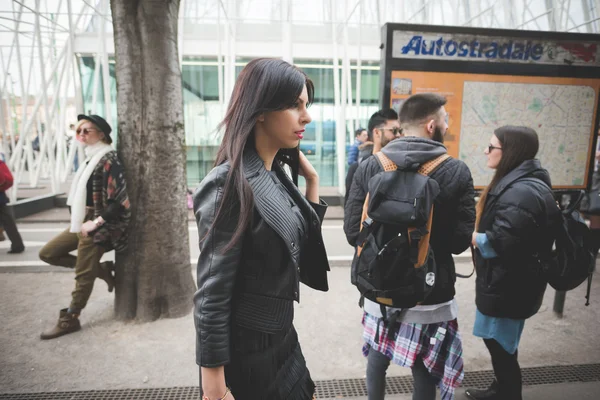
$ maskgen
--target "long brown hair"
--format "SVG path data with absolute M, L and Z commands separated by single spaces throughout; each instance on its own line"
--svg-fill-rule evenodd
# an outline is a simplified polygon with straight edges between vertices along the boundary
M 539 140 L 536 131 L 528 127 L 522 126 L 513 126 L 507 125 L 496 129 L 494 133 L 501 145 L 502 156 L 496 170 L 491 182 L 484 190 L 477 205 L 476 224 L 475 226 L 477 230 L 484 208 L 488 193 L 508 174 L 525 161 L 534 159 L 537 154 L 539 147 Z
M 314 96 L 314 86 L 312 82 L 302 70 L 280 59 L 261 58 L 250 61 L 241 72 L 235 84 L 230 102 L 224 119 L 218 129 L 225 128 L 223 139 L 216 158 L 215 167 L 229 161 L 230 167 L 225 183 L 222 200 L 217 212 L 213 226 L 227 213 L 239 208 L 239 219 L 232 238 L 223 251 L 230 249 L 240 238 L 248 225 L 252 216 L 254 204 L 252 190 L 244 176 L 243 163 L 243 155 L 246 148 L 254 146 L 254 130 L 257 119 L 263 113 L 285 110 L 294 107 L 305 86 L 308 93 L 308 104 L 312 103 Z

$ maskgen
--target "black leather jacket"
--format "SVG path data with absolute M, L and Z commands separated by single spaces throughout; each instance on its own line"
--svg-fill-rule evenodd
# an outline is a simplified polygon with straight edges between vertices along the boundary
M 221 251 L 230 241 L 238 221 L 239 209 L 232 205 L 226 206 L 230 210 L 214 229 L 210 230 L 222 197 L 224 185 L 230 166 L 227 162 L 214 168 L 201 183 L 194 195 L 194 209 L 198 225 L 201 253 L 198 260 L 197 273 L 198 290 L 194 297 L 194 317 L 197 334 L 197 364 L 204 367 L 213 367 L 229 364 L 235 339 L 232 334 L 236 325 L 262 332 L 275 333 L 283 331 L 291 326 L 293 315 L 293 300 L 299 301 L 299 281 L 315 289 L 328 291 L 327 273 L 329 267 L 321 233 L 321 225 L 327 206 L 323 203 L 317 205 L 308 202 L 278 165 L 274 163 L 273 168 L 279 180 L 286 188 L 307 222 L 306 234 L 299 237 L 297 219 L 290 218 L 290 206 L 281 195 L 281 191 L 277 186 L 255 151 L 249 149 L 244 155 L 244 174 L 253 191 L 254 201 L 254 216 L 242 239 L 226 252 Z

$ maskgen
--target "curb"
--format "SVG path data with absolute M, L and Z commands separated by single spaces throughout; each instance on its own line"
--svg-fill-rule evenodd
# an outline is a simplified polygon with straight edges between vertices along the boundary
M 29 261 L 19 261 L 22 264 L 14 265 L 0 266 L 0 274 L 5 273 L 73 273 L 72 269 L 65 268 L 48 265 L 40 265 L 40 261 L 34 260 Z M 329 263 L 330 267 L 342 267 L 349 268 L 351 264 L 351 260 L 330 260 Z M 456 263 L 470 262 L 471 258 L 470 255 L 459 255 L 454 257 Z M 190 263 L 191 268 L 195 268 L 195 263 Z M 29 262 L 32 264 L 27 264 Z

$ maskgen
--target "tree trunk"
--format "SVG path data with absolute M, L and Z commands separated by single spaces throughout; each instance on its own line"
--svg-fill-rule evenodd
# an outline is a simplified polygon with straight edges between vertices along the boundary
M 179 317 L 187 314 L 191 309 L 195 286 L 191 273 L 186 198 L 185 144 L 181 75 L 178 59 L 177 32 L 179 0 L 111 0 L 116 60 L 118 127 L 118 155 L 124 166 L 132 210 L 128 250 L 117 254 L 117 277 L 115 311 L 117 319 L 136 319 L 142 321 L 151 321 L 163 317 Z

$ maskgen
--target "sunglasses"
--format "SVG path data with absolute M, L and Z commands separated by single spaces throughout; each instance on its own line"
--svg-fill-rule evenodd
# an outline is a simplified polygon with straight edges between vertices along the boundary
M 503 150 L 502 149 L 501 147 L 497 147 L 490 144 L 490 145 L 487 146 L 488 153 L 490 153 L 495 149 Z
M 77 135 L 78 134 L 83 134 L 87 135 L 88 134 L 92 131 L 97 131 L 96 129 L 92 128 L 87 128 L 81 129 L 82 128 L 76 130 Z
M 395 128 L 380 128 L 380 130 L 388 130 L 392 131 L 392 133 L 396 136 L 401 135 L 402 131 L 402 129 L 397 127 L 393 127 Z

